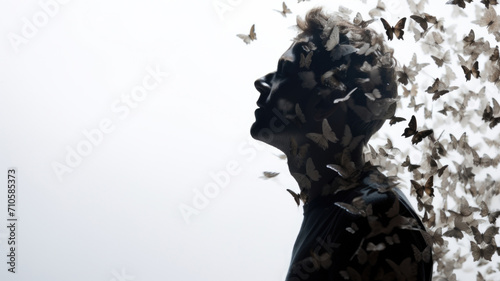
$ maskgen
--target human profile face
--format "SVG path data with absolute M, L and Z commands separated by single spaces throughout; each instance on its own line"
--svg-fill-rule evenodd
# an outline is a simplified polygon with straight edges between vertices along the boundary
M 294 42 L 286 52 L 280 57 L 276 71 L 270 73 L 256 80 L 254 84 L 260 95 L 257 101 L 258 108 L 255 112 L 256 120 L 250 129 L 252 137 L 274 146 L 286 153 L 292 136 L 297 141 L 305 140 L 305 134 L 312 131 L 321 130 L 321 112 L 318 108 L 318 104 L 323 100 L 317 92 L 317 78 L 321 65 L 315 63 L 305 66 L 304 59 L 312 50 L 308 49 L 308 39 L 300 42 Z M 318 55 L 318 52 L 314 52 L 313 57 Z
M 304 91 L 298 78 L 299 62 L 297 59 L 297 53 L 300 59 L 299 47 L 301 48 L 297 43 L 293 43 L 287 51 L 280 57 L 276 71 L 270 73 L 256 80 L 254 84 L 260 95 L 257 101 L 258 108 L 255 112 L 255 121 L 251 128 L 251 133 L 252 137 L 277 147 L 280 148 L 287 143 L 290 135 L 297 129 L 290 117 L 295 115 L 295 104 L 303 99 Z

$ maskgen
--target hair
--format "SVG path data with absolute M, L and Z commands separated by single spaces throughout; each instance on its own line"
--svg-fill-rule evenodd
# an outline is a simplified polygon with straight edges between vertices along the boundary
M 385 120 L 394 116 L 398 94 L 395 67 L 397 62 L 392 56 L 393 50 L 385 44 L 384 37 L 372 29 L 366 27 L 365 23 L 354 24 L 345 20 L 340 14 L 326 14 L 322 8 L 316 8 L 309 11 L 304 20 L 297 18 L 297 25 L 300 31 L 295 40 L 299 42 L 306 42 L 308 47 L 305 51 L 315 51 L 311 64 L 317 80 L 322 82 L 317 84 L 316 90 L 324 96 L 323 106 L 331 109 L 333 101 L 344 97 L 353 90 L 350 97 L 341 103 L 346 111 L 346 120 L 349 124 L 353 135 L 365 135 L 364 142 L 365 144 L 373 134 L 381 128 Z M 338 29 L 338 42 L 334 43 L 329 42 L 334 36 Z M 369 97 L 364 93 L 375 93 Z

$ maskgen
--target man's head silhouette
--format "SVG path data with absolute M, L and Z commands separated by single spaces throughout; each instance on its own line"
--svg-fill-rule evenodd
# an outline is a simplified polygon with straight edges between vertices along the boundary
M 310 11 L 304 20 L 298 20 L 297 25 L 301 31 L 290 47 L 279 59 L 277 70 L 256 80 L 254 85 L 261 94 L 257 102 L 256 120 L 251 129 L 252 136 L 281 150 L 288 158 L 290 170 L 301 186 L 301 190 L 305 188 L 315 197 L 322 187 L 330 184 L 336 173 L 325 167 L 329 164 L 343 165 L 342 158 L 349 158 L 351 168 L 358 168 L 364 164 L 362 153 L 363 146 L 368 140 L 383 124 L 386 119 L 393 116 L 396 108 L 397 88 L 392 50 L 385 45 L 383 37 L 362 24 L 357 25 L 349 22 L 337 15 L 326 15 L 320 7 Z M 321 176 L 322 180 L 312 181 L 312 186 L 297 175 L 307 175 L 307 161 L 309 157 Z

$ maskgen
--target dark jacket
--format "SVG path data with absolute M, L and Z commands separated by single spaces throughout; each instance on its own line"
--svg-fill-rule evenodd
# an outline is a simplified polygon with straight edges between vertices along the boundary
M 407 280 L 430 281 L 432 277 L 432 247 L 424 238 L 425 228 L 404 194 L 374 167 L 370 167 L 361 172 L 351 181 L 356 183 L 346 190 L 342 190 L 330 195 L 317 198 L 304 205 L 304 219 L 293 249 L 291 262 L 286 281 L 313 280 Z

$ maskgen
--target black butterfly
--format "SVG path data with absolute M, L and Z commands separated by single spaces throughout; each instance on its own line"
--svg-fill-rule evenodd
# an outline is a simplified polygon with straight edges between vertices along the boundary
M 392 125 L 397 123 L 399 122 L 406 121 L 406 119 L 402 117 L 401 117 L 394 116 L 390 118 L 390 122 L 389 123 L 392 127 Z
M 457 5 L 462 8 L 465 8 L 465 2 L 471 3 L 473 1 L 471 0 L 449 0 L 449 1 L 445 3 L 448 4 L 452 4 Z
M 489 61 L 490 60 L 494 62 L 498 61 L 500 57 L 499 53 L 499 49 L 497 45 L 494 50 L 492 55 L 489 57 Z
M 411 182 L 412 187 L 414 188 L 417 194 L 417 198 L 422 198 L 424 194 L 424 191 L 428 196 L 433 197 L 434 197 L 433 178 L 433 176 L 432 176 L 428 178 L 426 182 L 423 186 L 417 182 L 413 180 L 410 180 Z
M 412 144 L 416 144 L 420 142 L 424 138 L 432 134 L 434 130 L 430 129 L 421 131 L 417 131 L 416 126 L 417 128 L 417 124 L 416 119 L 414 115 L 412 115 L 412 117 L 409 123 L 407 128 L 405 128 L 404 133 L 401 135 L 406 138 L 412 136 Z
M 497 5 L 498 3 L 498 1 L 496 0 L 481 0 L 481 4 L 482 2 L 488 10 L 489 6 L 490 5 Z
M 471 79 L 471 75 L 475 77 L 476 78 L 480 77 L 480 72 L 478 69 L 478 61 L 475 61 L 475 62 L 470 70 L 467 66 L 463 65 L 461 65 L 461 66 L 463 70 L 467 81 L 468 81 Z
M 406 167 L 408 167 L 408 171 L 411 172 L 416 169 L 420 167 L 420 165 L 414 164 L 412 164 L 410 160 L 409 155 L 408 156 L 407 154 L 406 159 L 401 165 L 401 166 Z
M 404 31 L 403 31 L 405 24 L 406 20 L 406 16 L 397 22 L 395 26 L 391 26 L 384 18 L 380 18 L 386 31 L 387 37 L 388 35 L 388 40 L 392 40 L 394 35 L 395 35 L 397 39 L 404 39 L 403 37 Z

